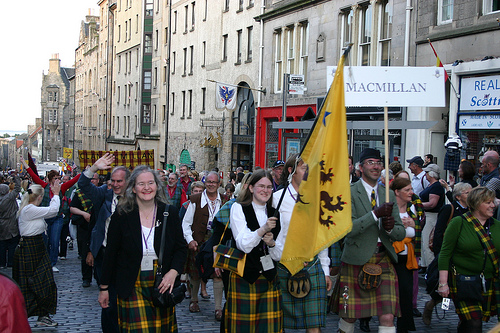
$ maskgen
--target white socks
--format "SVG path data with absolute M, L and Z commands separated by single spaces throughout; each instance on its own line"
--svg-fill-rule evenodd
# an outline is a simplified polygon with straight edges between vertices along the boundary
M 347 333 L 353 333 L 354 331 L 354 323 L 350 323 L 341 318 L 339 322 L 339 328 L 342 332 Z
M 378 328 L 378 332 L 381 333 L 394 333 L 396 332 L 396 328 L 394 325 L 393 327 L 379 326 Z

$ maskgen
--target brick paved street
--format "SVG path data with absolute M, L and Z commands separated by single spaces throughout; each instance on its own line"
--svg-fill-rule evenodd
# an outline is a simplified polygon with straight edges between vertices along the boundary
M 61 270 L 54 274 L 58 288 L 58 303 L 57 314 L 52 318 L 60 324 L 57 328 L 36 328 L 36 318 L 32 317 L 29 319 L 33 332 L 100 332 L 100 308 L 97 302 L 98 290 L 94 280 L 90 288 L 82 288 L 81 283 L 80 265 L 77 257 L 76 247 L 75 250 L 68 250 L 68 259 L 64 261 L 59 260 L 57 267 Z M 212 283 L 209 281 L 208 292 L 213 297 L 208 301 L 200 301 L 201 312 L 193 314 L 188 311 L 188 300 L 184 300 L 177 308 L 177 316 L 179 332 L 219 332 L 219 324 L 214 318 L 214 309 Z M 456 326 L 458 322 L 458 318 L 454 311 L 447 311 L 444 319 L 439 320 L 434 313 L 431 326 L 425 326 L 420 318 L 415 318 L 417 332 L 456 332 Z M 322 332 L 336 332 L 338 316 L 329 313 L 327 317 L 327 326 Z M 425 303 L 429 298 L 421 286 L 418 305 L 421 312 Z M 491 322 L 484 325 L 483 331 L 486 332 L 497 324 L 497 318 L 493 318 Z M 377 320 L 373 317 L 371 324 L 372 332 L 377 332 Z M 362 332 L 356 322 L 356 332 Z M 299 330 L 287 330 L 287 332 L 304 332 Z M 7 274 L 11 274 L 11 269 L 6 269 Z M 443 313 L 440 309 L 439 314 L 441 318 Z

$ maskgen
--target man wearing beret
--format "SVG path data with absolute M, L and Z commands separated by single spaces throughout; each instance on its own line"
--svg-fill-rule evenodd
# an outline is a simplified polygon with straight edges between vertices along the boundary
M 361 152 L 360 161 L 360 169 L 362 173 L 361 180 L 351 185 L 352 225 L 352 231 L 346 235 L 341 259 L 339 292 L 335 304 L 338 313 L 341 318 L 339 322 L 339 332 L 354 333 L 354 323 L 357 318 L 364 318 L 377 315 L 380 321 L 378 332 L 383 333 L 396 332 L 394 325 L 394 317 L 400 315 L 397 293 L 397 276 L 392 262 L 397 262 L 397 257 L 391 242 L 403 240 L 405 236 L 405 229 L 400 219 L 398 207 L 394 205 L 395 197 L 391 191 L 389 202 L 384 203 L 385 199 L 385 188 L 377 185 L 383 166 L 379 150 L 367 148 Z M 372 271 L 376 273 L 377 269 L 381 269 L 380 284 L 367 286 L 363 283 L 363 278 L 359 279 L 360 273 L 363 277 L 363 266 L 368 270 L 368 264 L 377 264 Z

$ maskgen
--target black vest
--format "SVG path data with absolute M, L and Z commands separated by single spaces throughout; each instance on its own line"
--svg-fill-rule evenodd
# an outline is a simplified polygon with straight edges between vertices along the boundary
M 273 281 L 275 278 L 277 273 L 276 268 L 276 263 L 274 263 L 274 268 L 270 270 L 264 271 L 261 263 L 260 258 L 268 253 L 267 245 L 261 240 L 259 244 L 249 253 L 247 254 L 243 278 L 248 282 L 252 284 L 258 279 L 261 274 L 269 281 Z M 252 232 L 260 228 L 253 206 L 250 204 L 242 207 L 248 227 Z M 275 240 L 278 237 L 281 227 L 278 219 L 276 226 L 272 231 Z M 274 209 L 268 204 L 267 209 L 268 216 L 272 216 L 274 213 Z

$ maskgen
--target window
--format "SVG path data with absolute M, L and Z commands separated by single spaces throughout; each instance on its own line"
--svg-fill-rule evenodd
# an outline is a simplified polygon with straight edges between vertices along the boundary
M 173 30 L 172 33 L 175 34 L 177 30 L 177 11 L 174 11 L 174 17 L 173 28 L 172 26 Z
M 184 33 L 187 33 L 188 29 L 188 5 L 186 5 L 185 8 L 185 26 Z
M 223 50 L 222 61 L 227 61 L 227 45 L 228 35 L 226 34 L 224 35 L 223 36 Z
M 295 39 L 294 35 L 295 31 L 293 24 L 292 26 L 288 26 L 286 30 L 287 38 L 287 65 L 286 67 L 287 73 L 293 73 L 295 72 L 294 68 L 295 62 Z
M 172 53 L 172 57 L 171 68 L 172 74 L 175 74 L 176 57 L 176 53 L 174 50 Z
M 132 28 L 132 24 L 131 19 L 129 19 L 129 23 L 130 33 L 129 32 L 128 40 L 131 40 Z
M 50 141 L 51 139 L 51 133 L 50 129 L 47 129 L 47 140 Z
M 191 31 L 193 31 L 195 27 L 195 2 L 192 2 L 192 7 L 191 24 Z
M 239 0 L 239 4 L 238 11 L 243 11 L 244 1 L 245 0 Z
M 168 37 L 169 35 L 168 31 L 168 27 L 165 27 L 165 39 L 164 44 L 166 45 L 168 42 Z
M 153 13 L 154 7 L 153 0 L 146 0 L 145 11 L 145 16 L 153 17 Z
M 153 124 L 154 126 L 157 122 L 157 107 L 156 103 L 153 107 Z
M 225 0 L 225 4 L 224 9 L 225 12 L 229 11 L 229 2 L 230 2 L 229 0 Z
M 128 36 L 128 21 L 125 21 L 125 37 L 124 42 L 127 42 Z
M 48 101 L 51 102 L 53 101 L 53 95 L 50 91 L 48 94 Z
M 143 124 L 150 124 L 151 122 L 151 105 L 149 104 L 143 104 Z
M 171 115 L 174 115 L 175 105 L 175 92 L 172 92 L 171 95 Z
M 117 36 L 118 38 L 117 42 L 120 42 L 121 29 L 121 25 L 118 25 L 118 32 Z
M 136 18 L 136 34 L 138 33 L 139 27 L 139 16 L 137 13 Z
M 253 27 L 251 26 L 252 27 L 247 27 L 247 62 L 251 62 L 252 60 L 252 50 L 253 52 L 252 45 L 252 37 Z
M 372 8 L 371 4 L 365 4 L 361 9 L 360 32 L 360 42 L 359 46 L 360 52 L 360 65 L 365 66 L 370 66 L 371 37 L 372 31 Z
M 165 123 L 166 117 L 166 105 L 162 105 L 162 122 Z
M 117 104 L 121 103 L 120 102 L 121 91 L 121 87 L 119 85 L 117 88 Z
M 144 39 L 145 37 L 144 44 L 144 52 L 147 54 L 151 54 L 152 52 L 152 35 L 150 34 L 145 34 Z
M 381 14 L 380 17 L 380 38 L 379 36 L 380 51 L 379 49 L 380 55 L 379 57 L 380 61 L 380 66 L 390 66 L 390 51 L 392 31 L 392 3 L 385 1 L 380 7 Z
M 438 25 L 447 24 L 447 23 L 451 23 L 453 18 L 453 0 L 438 0 Z
M 57 141 L 61 141 L 61 130 L 57 130 Z
M 280 29 L 274 32 L 274 89 L 276 93 L 281 92 L 282 88 L 282 81 L 283 71 L 282 64 L 283 66 L 282 59 L 282 30 Z
M 248 7 L 253 7 L 254 5 L 254 0 L 249 0 L 248 3 Z
M 307 21 L 303 21 L 305 22 L 301 22 L 299 27 L 300 29 L 299 50 L 300 54 L 299 70 L 299 74 L 304 75 L 304 82 L 307 82 L 307 78 L 308 52 L 309 37 L 308 36 L 309 30 L 309 26 Z
M 181 119 L 184 119 L 185 118 L 186 104 L 186 91 L 182 91 L 182 114 Z
M 55 92 L 53 93 L 54 97 L 53 101 L 56 102 L 57 102 L 57 92 Z
M 156 52 L 158 50 L 159 40 L 159 33 L 157 29 L 155 32 L 155 48 L 154 48 Z
M 189 97 L 188 104 L 189 102 L 188 107 L 188 118 L 190 119 L 192 116 L 192 107 L 193 97 L 192 90 L 188 90 L 188 99 Z
M 187 72 L 187 48 L 184 48 L 183 51 L 184 56 L 183 59 L 184 59 L 183 66 L 183 76 L 186 76 Z
M 347 48 L 350 43 L 352 43 L 352 34 L 353 28 L 352 26 L 354 13 L 352 9 L 351 8 L 347 8 L 347 9 L 342 10 L 341 17 L 341 42 L 340 46 L 341 46 L 340 54 L 342 54 L 345 49 Z
M 206 89 L 204 86 L 202 89 L 201 87 L 202 96 L 201 100 L 202 104 L 201 112 L 199 113 L 204 114 L 206 110 Z
M 57 121 L 57 110 L 48 110 L 48 122 L 51 123 L 56 123 Z
M 47 155 L 46 153 L 47 159 L 47 161 L 50 161 L 50 152 L 51 151 L 47 150 Z
M 151 90 L 151 71 L 145 71 L 144 74 L 144 80 L 143 89 L 146 90 Z
M 206 21 L 207 17 L 208 9 L 208 0 L 205 0 L 205 5 L 204 16 L 203 21 Z
M 500 11 L 500 0 L 483 0 L 483 14 L 487 14 Z M 451 1 L 453 0 L 448 0 Z
M 206 59 L 206 41 L 203 41 L 202 44 L 202 63 L 201 67 L 205 67 Z
M 157 67 L 154 67 L 154 85 L 155 89 L 157 87 L 158 79 L 158 74 Z
M 166 64 L 163 68 L 163 83 L 166 84 L 168 72 L 167 71 L 167 67 Z
M 189 75 L 193 75 L 193 71 L 194 55 L 194 47 L 192 44 L 190 47 L 190 68 Z
M 236 60 L 237 58 L 236 64 L 241 64 L 241 58 L 242 40 L 242 30 L 238 30 L 237 33 L 237 49 Z

